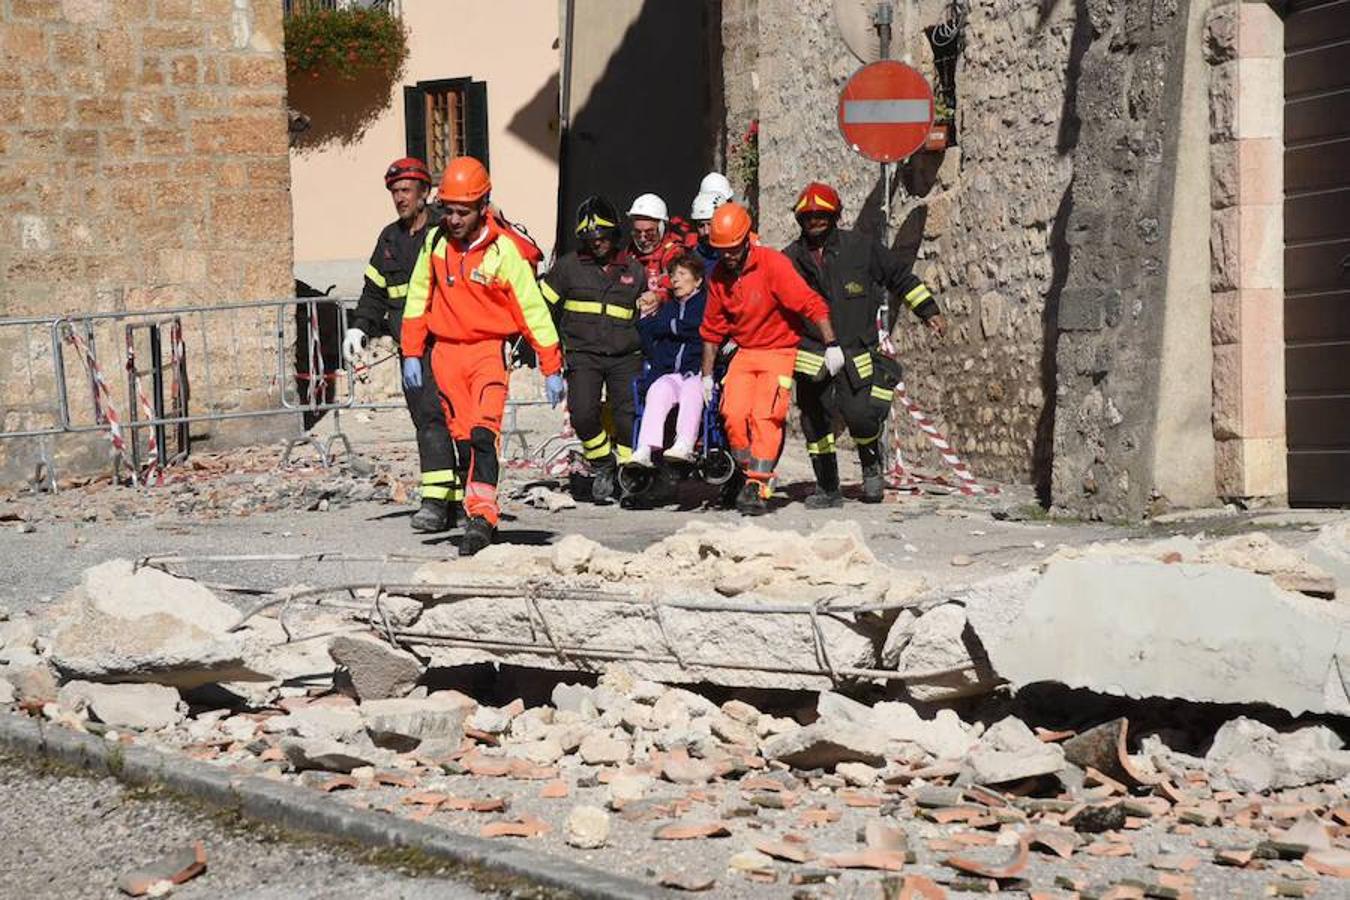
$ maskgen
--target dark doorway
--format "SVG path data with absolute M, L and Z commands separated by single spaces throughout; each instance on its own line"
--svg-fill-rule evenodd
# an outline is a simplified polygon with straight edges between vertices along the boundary
M 1285 348 L 1289 493 L 1291 505 L 1350 505 L 1350 213 L 1350 24 L 1350 0 L 1293 3 L 1285 21 Z

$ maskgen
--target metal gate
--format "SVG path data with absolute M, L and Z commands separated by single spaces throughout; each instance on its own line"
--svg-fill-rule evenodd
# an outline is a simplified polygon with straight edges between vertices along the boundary
M 1285 353 L 1287 400 L 1288 475 L 1291 505 L 1350 505 L 1350 0 L 1293 3 L 1285 21 Z

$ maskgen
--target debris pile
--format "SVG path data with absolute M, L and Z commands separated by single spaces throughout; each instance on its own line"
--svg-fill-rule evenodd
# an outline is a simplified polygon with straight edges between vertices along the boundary
M 1070 709 L 1041 719 L 1001 697 L 970 697 L 998 681 L 1075 683 L 1074 667 L 1121 665 L 1098 693 L 1195 699 L 1181 689 L 1221 684 L 1208 673 L 1225 659 L 1235 682 L 1266 665 L 1254 643 L 1223 644 L 1262 609 L 1268 643 L 1295 636 L 1314 659 L 1324 635 L 1289 629 L 1304 617 L 1339 635 L 1336 582 L 1298 556 L 1283 558 L 1254 537 L 1227 545 L 1243 552 L 1220 561 L 1221 545 L 1060 553 L 1043 566 L 934 596 L 918 578 L 877 563 L 853 524 L 839 523 L 807 537 L 750 527 L 734 531 L 692 526 L 639 554 L 619 553 L 574 536 L 551 548 L 495 548 L 463 563 L 430 563 L 394 595 L 376 591 L 345 607 L 318 607 L 313 627 L 298 635 L 273 605 L 246 617 L 200 582 L 117 560 L 93 568 L 48 618 L 0 622 L 0 702 L 112 741 L 153 744 L 239 773 L 300 782 L 346 803 L 502 840 L 529 840 L 555 853 L 619 851 L 614 865 L 673 889 L 699 890 L 746 881 L 827 892 L 838 882 L 880 872 L 890 896 L 941 897 L 948 891 L 1073 891 L 1082 896 L 1188 897 L 1220 877 L 1229 894 L 1303 896 L 1350 875 L 1350 752 L 1343 747 L 1344 718 L 1291 723 L 1258 711 L 1207 727 L 1192 723 L 1184 709 L 1162 726 L 1155 709 L 1134 732 L 1127 718 L 1088 721 Z M 482 661 L 531 663 L 553 685 L 546 702 L 482 703 L 466 684 L 450 689 L 444 668 Z M 987 664 L 905 683 L 883 700 L 864 675 L 806 695 L 831 666 L 883 671 L 985 658 Z M 1299 653 L 1290 653 L 1261 690 L 1267 711 L 1308 695 Z M 1175 675 L 1173 693 L 1154 689 L 1173 663 L 1162 657 L 1127 666 L 1113 656 L 1112 641 L 1129 649 L 1167 647 L 1195 671 Z M 651 659 L 569 658 L 570 648 L 617 647 L 622 640 Z M 551 661 L 512 649 L 512 629 L 558 645 Z M 1053 629 L 1054 651 L 1029 659 L 1030 621 Z M 1209 608 L 1208 642 L 1179 638 L 1192 620 L 1187 607 Z M 446 647 L 432 637 L 459 629 L 481 641 Z M 700 661 L 738 659 L 771 662 L 755 671 Z M 1174 573 L 1204 590 L 1184 596 L 1168 588 Z M 683 846 L 705 846 L 686 865 L 669 862 Z M 740 615 L 722 606 L 767 604 L 772 611 Z M 568 603 L 563 592 L 591 591 L 592 599 Z M 655 611 L 654 597 L 690 600 Z M 1130 867 L 1086 865 L 1110 858 Z M 1210 599 L 1211 578 L 1226 592 Z M 674 646 L 682 655 L 651 661 Z

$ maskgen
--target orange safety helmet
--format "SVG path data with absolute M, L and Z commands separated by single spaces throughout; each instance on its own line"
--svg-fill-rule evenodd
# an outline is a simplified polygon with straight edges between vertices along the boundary
M 800 193 L 794 206 L 794 215 L 799 216 L 811 213 L 825 213 L 838 217 L 842 210 L 842 202 L 836 190 L 829 185 L 819 182 L 810 182 Z
M 750 214 L 743 206 L 733 202 L 727 202 L 717 208 L 714 212 L 711 222 L 709 241 L 710 246 L 720 249 L 729 249 L 737 247 L 745 241 L 750 234 L 752 225 Z
M 428 188 L 432 185 L 431 175 L 425 163 L 421 159 L 406 157 L 394 161 L 387 168 L 384 177 L 386 188 L 390 190 L 395 182 L 402 180 L 411 180 L 423 182 Z
M 490 177 L 486 169 L 480 161 L 470 156 L 460 156 L 451 160 L 445 168 L 438 191 L 439 202 L 462 203 L 474 203 L 487 196 L 491 189 Z

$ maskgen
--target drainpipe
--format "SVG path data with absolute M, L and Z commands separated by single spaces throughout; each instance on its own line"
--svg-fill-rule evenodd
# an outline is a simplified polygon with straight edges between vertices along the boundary
M 570 105 L 572 74 L 573 41 L 575 9 L 575 0 L 564 0 L 564 18 L 561 36 L 561 52 L 558 169 L 558 180 L 556 230 L 553 254 L 554 259 L 561 255 L 567 230 L 567 216 L 565 206 L 568 189 L 570 142 Z

